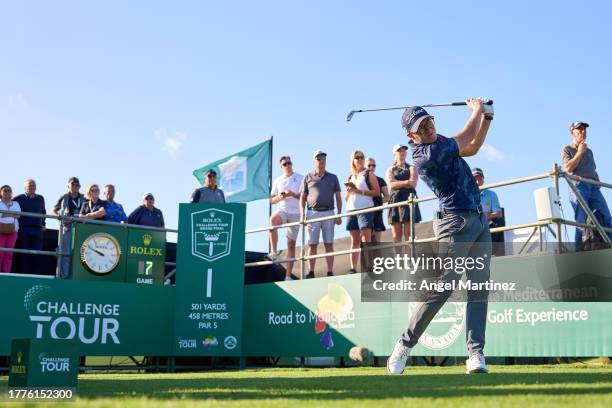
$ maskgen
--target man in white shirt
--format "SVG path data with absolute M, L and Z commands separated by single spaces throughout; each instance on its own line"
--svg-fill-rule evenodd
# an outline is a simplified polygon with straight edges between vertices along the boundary
M 284 174 L 276 179 L 273 184 L 271 192 L 271 204 L 276 204 L 277 208 L 270 218 L 270 226 L 276 226 L 282 224 L 296 222 L 300 221 L 300 211 L 299 207 L 300 187 L 304 176 L 294 173 L 290 156 L 284 156 L 280 158 L 280 165 Z M 287 258 L 295 258 L 295 251 L 296 241 L 300 226 L 287 227 Z M 277 259 L 280 253 L 277 249 L 278 237 L 278 229 L 270 230 L 270 241 L 271 251 L 267 258 L 273 261 Z M 286 263 L 286 275 L 285 280 L 293 280 L 298 278 L 292 274 L 293 266 L 293 261 Z

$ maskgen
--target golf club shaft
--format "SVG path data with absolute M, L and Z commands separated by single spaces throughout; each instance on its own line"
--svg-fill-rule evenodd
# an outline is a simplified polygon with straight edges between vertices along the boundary
M 346 118 L 347 121 L 350 121 L 355 113 L 384 111 L 405 109 L 410 108 L 415 106 L 419 106 L 424 108 L 435 107 L 461 106 L 468 105 L 464 100 L 459 102 L 455 102 L 440 104 L 432 104 L 416 105 L 396 107 L 379 108 L 371 109 L 364 109 L 356 110 L 349 112 Z M 493 104 L 493 100 L 485 100 L 483 104 L 491 105 Z

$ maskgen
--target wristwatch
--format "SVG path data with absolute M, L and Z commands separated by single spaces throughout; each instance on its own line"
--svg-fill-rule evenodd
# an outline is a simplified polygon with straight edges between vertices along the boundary
M 489 120 L 489 121 L 493 120 L 493 115 L 486 114 L 484 117 L 485 120 Z

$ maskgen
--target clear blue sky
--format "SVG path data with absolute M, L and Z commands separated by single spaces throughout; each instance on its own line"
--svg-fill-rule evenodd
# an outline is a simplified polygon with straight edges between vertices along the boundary
M 0 122 L 2 161 L 1 182 L 20 192 L 24 178 L 35 178 L 50 207 L 65 190 L 69 176 L 79 176 L 83 185 L 113 183 L 117 186 L 117 198 L 129 211 L 140 204 L 143 192 L 153 192 L 170 228 L 177 226 L 178 202 L 185 202 L 197 184 L 191 170 L 274 136 L 274 177 L 279 176 L 278 157 L 290 154 L 299 173 L 310 171 L 312 150 L 327 150 L 329 170 L 344 180 L 349 170 L 349 154 L 357 146 L 378 160 L 380 172 L 391 163 L 391 145 L 407 141 L 399 124 L 401 112 L 358 114 L 349 124 L 343 119 L 348 111 L 358 108 L 448 102 L 482 95 L 495 99 L 496 117 L 488 136 L 486 151 L 469 160 L 470 165 L 484 168 L 487 183 L 546 172 L 559 157 L 560 148 L 569 142 L 568 126 L 573 119 L 590 122 L 588 142 L 594 153 L 601 178 L 612 181 L 610 100 L 612 63 L 610 48 L 612 7 L 609 2 L 575 1 L 526 2 L 359 1 L 315 2 L 157 2 L 5 1 L 0 4 Z M 548 184 L 544 182 L 497 190 L 511 224 L 535 220 L 532 190 Z M 469 116 L 467 108 L 432 109 L 440 134 L 453 135 Z M 248 205 L 247 228 L 260 227 L 267 216 L 267 200 Z M 247 239 L 247 249 L 267 250 L 265 235 Z M 565 185 L 561 189 L 566 217 L 572 218 Z M 432 194 L 422 182 L 417 190 L 421 196 Z M 432 205 L 423 207 L 426 218 L 431 218 Z

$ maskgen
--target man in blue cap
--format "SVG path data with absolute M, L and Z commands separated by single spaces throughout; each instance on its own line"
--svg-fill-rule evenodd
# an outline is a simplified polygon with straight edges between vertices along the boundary
M 484 268 L 466 271 L 467 278 L 476 283 L 488 281 L 491 249 L 491 237 L 487 219 L 480 206 L 480 192 L 470 168 L 463 158 L 475 155 L 483 144 L 493 117 L 492 105 L 484 105 L 482 100 L 478 98 L 465 101 L 471 111 L 471 115 L 462 130 L 451 138 L 437 134 L 434 119 L 421 107 L 407 108 L 402 117 L 402 126 L 406 130 L 412 152 L 413 161 L 420 178 L 425 182 L 439 199 L 439 210 L 434 218 L 434 231 L 445 252 L 439 256 L 484 258 Z M 387 363 L 387 369 L 390 374 L 402 374 L 411 351 L 433 318 L 453 291 L 431 291 L 411 315 L 407 329 L 395 345 Z M 467 345 L 470 356 L 466 362 L 466 372 L 471 373 L 488 373 L 483 354 L 485 335 L 488 291 L 468 291 L 466 326 Z M 441 283 L 461 281 L 462 274 L 447 268 L 438 279 Z

